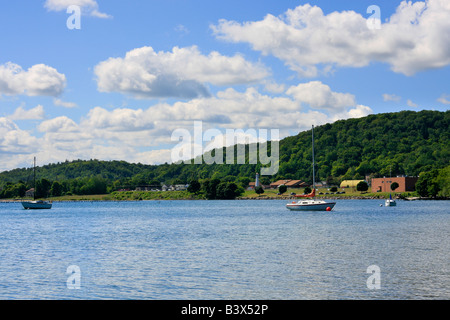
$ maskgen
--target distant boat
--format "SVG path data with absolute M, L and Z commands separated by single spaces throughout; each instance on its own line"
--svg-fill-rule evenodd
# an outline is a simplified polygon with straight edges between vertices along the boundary
M 396 201 L 393 199 L 392 198 L 391 192 L 390 191 L 389 199 L 386 199 L 385 204 L 386 207 L 391 206 L 396 206 Z M 390 178 L 392 178 L 391 176 L 392 176 L 391 172 L 391 168 L 390 170 Z M 392 181 L 390 181 L 390 182 L 392 186 Z M 391 187 L 390 185 L 390 190 L 392 190 Z
M 52 203 L 46 201 L 38 200 L 39 201 L 34 201 L 22 202 L 24 209 L 51 209 L 52 207 Z
M 35 197 L 36 193 L 36 159 L 34 156 L 34 164 L 33 169 L 34 179 L 33 177 L 34 184 L 33 201 L 23 201 L 22 204 L 25 210 L 26 209 L 51 209 L 52 207 L 52 203 L 50 202 L 40 200 L 36 201 Z
M 313 173 L 313 189 L 311 193 L 306 195 L 295 195 L 295 197 L 300 198 L 314 198 L 312 199 L 307 199 L 296 201 L 286 204 L 286 208 L 293 211 L 331 211 L 337 203 L 335 202 L 327 202 L 323 200 L 315 200 L 315 175 L 314 144 L 314 126 L 312 126 L 312 151 Z
M 385 206 L 396 206 L 396 202 L 393 198 L 392 200 L 392 197 L 390 193 L 390 198 L 388 199 L 386 199 L 385 204 Z

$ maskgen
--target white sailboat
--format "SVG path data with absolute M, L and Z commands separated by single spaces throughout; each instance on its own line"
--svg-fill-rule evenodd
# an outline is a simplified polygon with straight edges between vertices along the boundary
M 33 181 L 34 179 L 34 186 L 33 201 L 23 201 L 22 204 L 25 210 L 26 209 L 51 209 L 52 207 L 52 203 L 50 202 L 39 200 L 36 201 L 35 197 L 36 193 L 36 159 L 34 156 L 34 168 L 33 166 L 34 173 L 33 171 L 34 176 Z
M 331 211 L 337 203 L 335 202 L 329 202 L 322 200 L 315 200 L 315 170 L 314 147 L 314 126 L 312 126 L 312 152 L 313 174 L 313 189 L 311 193 L 306 195 L 297 195 L 294 197 L 301 198 L 313 198 L 311 199 L 305 199 L 296 201 L 286 204 L 286 208 L 293 211 Z
M 396 202 L 393 198 L 392 200 L 391 190 L 390 192 L 389 199 L 386 199 L 385 202 L 385 206 L 387 207 L 396 206 Z M 390 181 L 390 185 L 389 189 L 392 190 L 391 188 L 392 182 L 393 181 Z M 390 178 L 392 178 L 391 169 L 390 170 Z
M 385 204 L 385 206 L 396 206 L 396 201 L 393 199 L 392 198 L 391 194 L 389 199 L 386 199 Z

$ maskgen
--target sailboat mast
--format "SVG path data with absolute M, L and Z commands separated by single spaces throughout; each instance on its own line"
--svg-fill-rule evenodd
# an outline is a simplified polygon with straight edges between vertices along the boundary
M 36 198 L 36 190 L 37 192 L 36 187 L 36 157 L 34 157 L 34 167 L 33 165 L 34 176 L 33 181 L 34 185 L 33 200 L 37 199 Z
M 313 174 L 313 191 L 315 191 L 315 166 L 314 149 L 314 125 L 312 125 L 312 158 Z M 315 196 L 315 193 L 314 194 Z

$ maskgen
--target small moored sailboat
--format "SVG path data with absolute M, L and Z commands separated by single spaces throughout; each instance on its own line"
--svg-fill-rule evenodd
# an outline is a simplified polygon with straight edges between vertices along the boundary
M 40 200 L 36 201 L 35 197 L 36 193 L 36 158 L 34 158 L 34 163 L 33 172 L 34 176 L 33 181 L 34 179 L 34 184 L 33 201 L 23 201 L 22 204 L 25 210 L 26 209 L 51 209 L 52 207 L 52 203 L 50 202 Z
M 386 199 L 385 204 L 385 206 L 396 206 L 396 202 L 393 198 L 392 200 L 392 197 L 390 193 L 390 198 L 388 199 Z
M 389 195 L 389 199 L 386 199 L 385 204 L 386 207 L 396 206 L 396 202 L 392 197 L 391 192 Z M 392 190 L 392 181 L 388 181 L 390 182 L 390 190 Z M 391 169 L 390 170 L 390 178 L 392 178 Z
M 294 197 L 301 198 L 311 198 L 313 199 L 308 199 L 296 201 L 286 204 L 286 208 L 293 211 L 331 211 L 337 203 L 335 202 L 329 202 L 322 200 L 315 200 L 315 170 L 314 165 L 315 167 L 314 152 L 314 126 L 312 126 L 312 151 L 313 173 L 313 189 L 311 193 L 306 195 L 297 195 Z

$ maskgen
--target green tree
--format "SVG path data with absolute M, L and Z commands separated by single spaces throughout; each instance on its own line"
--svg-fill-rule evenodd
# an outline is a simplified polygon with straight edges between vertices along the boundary
M 311 187 L 305 187 L 304 192 L 304 194 L 310 194 L 312 191 Z
M 36 181 L 35 196 L 37 198 L 43 198 L 48 197 L 52 183 L 48 180 L 44 178 L 41 179 Z
M 287 190 L 287 186 L 283 184 L 278 187 L 278 192 L 282 194 L 286 192 Z
M 267 177 L 261 177 L 260 179 L 260 183 L 263 185 L 270 185 L 270 183 L 271 183 L 269 178 Z
M 439 171 L 439 173 L 437 177 L 437 182 L 439 186 L 439 189 L 438 196 L 443 197 L 449 198 L 450 196 L 450 165 L 445 168 Z
M 369 187 L 367 183 L 368 182 L 362 181 L 360 181 L 357 185 L 356 187 L 357 191 L 363 192 L 367 191 Z
M 248 189 L 249 184 L 251 181 L 251 179 L 247 177 L 239 177 L 238 180 L 237 180 L 241 187 L 246 189 L 247 187 Z
M 255 192 L 259 195 L 263 194 L 264 192 L 264 188 L 261 186 L 257 186 L 259 187 L 255 187 Z
M 51 187 L 50 192 L 52 196 L 57 197 L 62 195 L 63 188 L 61 184 L 57 181 L 54 181 Z
M 217 187 L 220 183 L 220 180 L 218 179 L 205 179 L 202 183 L 202 190 L 205 195 L 207 199 L 211 200 L 212 199 L 216 199 Z
M 420 196 L 425 197 L 436 197 L 440 190 L 438 179 L 437 179 L 439 174 L 439 170 L 435 169 L 428 172 L 422 173 L 420 175 L 418 180 L 416 184 L 416 190 L 419 194 Z
M 194 180 L 190 181 L 188 188 L 187 187 L 188 192 L 192 193 L 197 194 L 199 193 L 201 189 L 201 185 L 199 181 L 197 180 Z
M 217 187 L 216 194 L 216 198 L 219 199 L 235 199 L 238 194 L 238 186 L 233 182 L 221 182 Z

